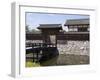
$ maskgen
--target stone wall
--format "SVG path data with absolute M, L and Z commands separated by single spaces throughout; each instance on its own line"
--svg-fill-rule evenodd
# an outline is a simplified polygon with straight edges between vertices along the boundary
M 69 54 L 82 55 L 89 55 L 90 43 L 89 41 L 72 41 L 62 40 L 58 40 L 60 41 L 56 41 L 58 42 L 57 47 L 60 55 L 61 54 Z M 42 43 L 42 40 L 27 40 L 26 43 L 30 42 L 33 43 Z
M 67 43 L 65 44 L 57 44 L 58 49 L 60 54 L 69 54 L 82 55 L 89 55 L 89 49 L 90 45 L 89 47 L 89 41 L 67 41 Z

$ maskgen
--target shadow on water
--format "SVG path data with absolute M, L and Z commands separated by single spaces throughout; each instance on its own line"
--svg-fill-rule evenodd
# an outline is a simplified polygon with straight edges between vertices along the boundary
M 45 61 L 40 62 L 40 65 L 43 66 L 54 66 L 67 65 L 74 65 L 85 64 L 89 64 L 89 56 L 85 55 L 81 55 L 67 54 L 60 54 L 55 57 L 52 57 L 52 58 Z
M 44 50 L 41 58 L 39 61 L 40 63 L 40 65 L 46 66 L 55 65 L 55 61 L 57 61 L 59 54 L 59 52 L 57 48 L 51 48 L 51 50 L 50 48 L 48 52 L 48 50 Z
M 90 60 L 88 55 L 81 55 L 69 54 L 65 54 L 67 53 L 60 54 L 57 48 L 51 48 L 47 49 L 45 51 L 45 48 L 42 52 L 42 55 L 39 60 L 40 61 L 35 63 L 37 64 L 34 64 L 34 66 L 54 66 L 67 65 L 74 65 L 85 64 L 89 64 L 90 63 L 89 59 Z M 33 59 L 34 58 L 29 58 L 31 59 L 25 59 L 28 61 L 32 63 L 33 66 Z M 31 54 L 30 56 L 32 56 Z

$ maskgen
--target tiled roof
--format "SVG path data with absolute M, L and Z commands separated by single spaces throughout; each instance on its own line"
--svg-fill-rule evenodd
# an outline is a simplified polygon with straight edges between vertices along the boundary
M 60 24 L 40 24 L 40 26 L 36 28 L 40 29 L 44 29 L 49 28 L 50 29 L 51 28 L 55 28 L 62 29 L 62 25 Z
M 67 20 L 64 25 L 66 26 L 70 26 L 79 25 L 89 25 L 90 23 L 89 24 L 89 19 L 69 19 L 71 20 Z

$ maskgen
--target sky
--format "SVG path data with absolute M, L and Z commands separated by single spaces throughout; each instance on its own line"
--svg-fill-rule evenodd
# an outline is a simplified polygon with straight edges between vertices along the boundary
M 30 30 L 33 29 L 38 29 L 36 28 L 40 25 L 38 24 L 62 24 L 62 27 L 65 28 L 64 26 L 63 26 L 66 21 L 66 20 L 71 19 L 76 19 L 89 18 L 89 16 L 87 15 L 83 15 L 69 14 L 55 14 L 51 13 L 53 14 L 49 13 L 37 13 L 27 12 L 26 15 L 26 25 L 28 25 Z

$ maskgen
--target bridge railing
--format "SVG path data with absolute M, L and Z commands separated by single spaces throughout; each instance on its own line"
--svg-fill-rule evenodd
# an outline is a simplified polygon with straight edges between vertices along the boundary
M 30 47 L 34 48 L 37 47 L 56 47 L 56 44 L 50 43 L 26 43 L 26 47 Z

